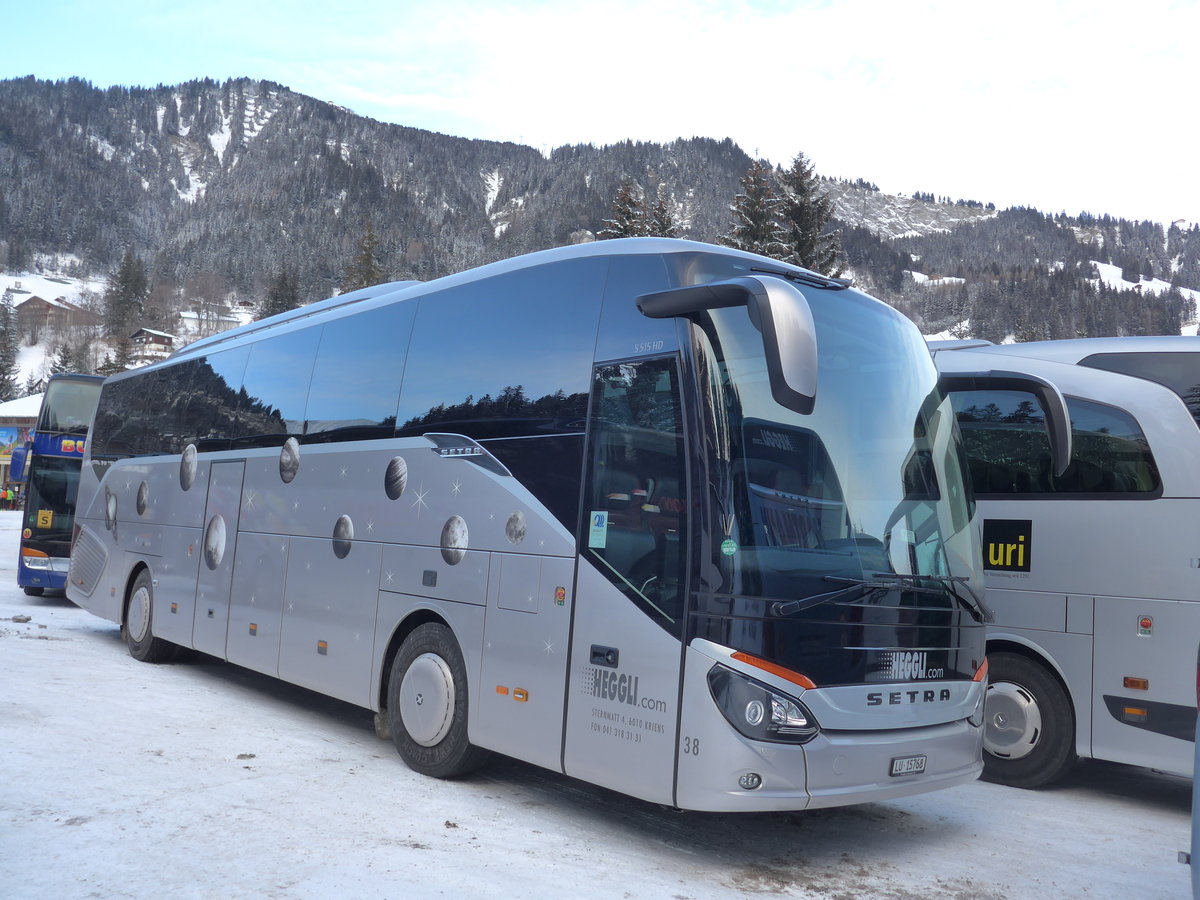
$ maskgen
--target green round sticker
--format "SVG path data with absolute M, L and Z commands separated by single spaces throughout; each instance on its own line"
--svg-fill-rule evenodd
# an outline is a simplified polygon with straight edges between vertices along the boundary
M 738 551 L 738 544 L 731 538 L 727 538 L 722 543 L 720 548 L 722 553 L 727 556 L 732 556 Z

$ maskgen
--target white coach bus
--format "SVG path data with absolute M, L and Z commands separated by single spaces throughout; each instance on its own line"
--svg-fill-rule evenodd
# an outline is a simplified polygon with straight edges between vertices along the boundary
M 980 511 L 987 601 L 996 614 L 988 633 L 990 677 L 986 714 L 985 778 L 1028 788 L 1054 781 L 1079 757 L 1093 757 L 1192 777 L 1196 720 L 1194 654 L 1200 631 L 1200 337 L 1130 337 L 991 345 L 982 342 L 932 343 L 937 366 L 947 377 L 982 368 L 1012 370 L 1051 381 L 1065 395 L 1072 425 L 1072 458 L 1065 472 L 1053 473 L 1038 398 L 1018 389 L 953 390 L 952 395 Z
M 392 283 L 336 297 L 192 344 L 161 363 L 110 378 L 103 388 L 81 482 L 69 598 L 121 626 L 133 657 L 159 662 L 189 647 L 375 711 L 408 765 L 434 777 L 463 775 L 495 751 L 650 801 L 698 810 L 788 810 L 886 799 L 966 782 L 979 775 L 986 671 L 979 549 L 954 417 L 921 334 L 896 311 L 838 281 L 754 255 L 685 241 L 632 238 L 535 253 L 427 283 Z

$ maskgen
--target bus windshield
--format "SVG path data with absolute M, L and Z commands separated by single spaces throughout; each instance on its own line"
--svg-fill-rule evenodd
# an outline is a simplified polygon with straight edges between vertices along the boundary
M 101 379 L 75 380 L 64 378 L 51 381 L 40 412 L 36 430 L 42 434 L 86 434 L 98 401 Z
M 964 484 L 960 441 L 952 409 L 937 387 L 937 374 L 919 334 L 891 310 L 854 291 L 805 290 L 817 328 L 820 366 L 815 410 L 807 416 L 780 406 L 771 395 L 761 337 L 744 309 L 716 309 L 701 330 L 701 374 L 707 394 L 710 488 L 720 519 L 720 554 L 714 557 L 723 570 L 723 593 L 785 602 L 821 595 L 863 580 L 928 591 L 962 581 L 971 598 L 982 597 L 982 588 L 972 580 L 975 540 L 970 523 L 971 499 Z
M 34 456 L 29 469 L 29 481 L 25 504 L 25 528 L 30 532 L 29 540 L 63 543 L 62 552 L 51 555 L 64 555 L 71 538 L 81 465 L 80 458 Z

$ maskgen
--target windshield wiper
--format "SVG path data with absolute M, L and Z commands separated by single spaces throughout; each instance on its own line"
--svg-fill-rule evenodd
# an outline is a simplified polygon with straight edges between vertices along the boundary
M 994 621 L 994 613 L 981 598 L 976 598 L 969 586 L 970 579 L 964 576 L 921 574 L 886 573 L 878 577 L 904 582 L 907 590 L 931 593 L 942 593 L 940 590 L 915 584 L 919 580 L 930 580 L 938 582 L 951 596 L 979 622 L 988 623 Z M 955 585 L 966 585 L 966 597 L 956 589 Z
M 777 601 L 769 608 L 772 614 L 778 616 L 788 616 L 812 607 L 855 595 L 868 596 L 907 585 L 897 582 L 889 584 L 881 581 L 868 581 L 840 578 L 833 576 L 825 576 L 823 580 L 836 583 L 845 583 L 849 586 L 833 591 L 822 593 L 791 601 Z
M 968 587 L 969 600 L 955 589 L 955 584 L 966 584 L 968 579 L 962 576 L 920 575 L 893 573 L 879 573 L 872 579 L 858 579 L 834 576 L 824 576 L 824 581 L 847 585 L 841 589 L 786 602 L 780 601 L 774 603 L 770 608 L 772 614 L 778 616 L 788 616 L 809 608 L 855 595 L 864 597 L 895 589 L 918 593 L 941 595 L 948 593 L 979 622 L 993 622 L 993 613 L 981 600 L 977 600 Z M 941 587 L 935 588 L 915 583 L 922 579 L 937 581 Z

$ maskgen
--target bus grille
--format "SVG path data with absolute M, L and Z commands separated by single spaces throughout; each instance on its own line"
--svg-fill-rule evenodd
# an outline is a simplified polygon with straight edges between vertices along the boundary
M 83 528 L 80 532 L 73 548 L 68 577 L 69 583 L 88 597 L 92 594 L 107 564 L 107 550 L 90 529 Z

